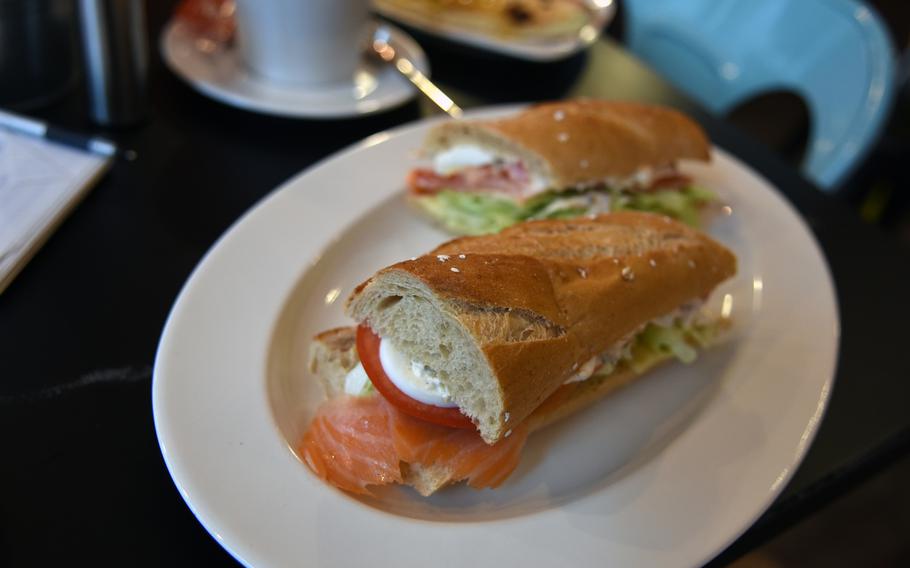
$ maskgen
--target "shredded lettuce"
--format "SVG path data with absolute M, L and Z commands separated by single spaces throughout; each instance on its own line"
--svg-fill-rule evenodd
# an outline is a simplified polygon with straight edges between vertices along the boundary
M 474 235 L 494 233 L 523 220 L 523 206 L 511 199 L 491 194 L 476 194 L 444 190 L 432 196 L 422 196 L 414 201 L 431 216 L 437 220 L 447 229 L 457 234 Z
M 694 362 L 697 357 L 697 353 L 694 347 L 688 343 L 686 331 L 678 326 L 663 327 L 649 324 L 646 328 L 637 338 L 632 350 L 635 355 L 631 362 L 634 369 L 640 371 L 637 366 L 644 362 L 646 367 L 653 363 L 655 359 L 662 358 L 668 355 L 672 355 L 682 362 L 688 364 Z
M 702 348 L 706 348 L 716 343 L 721 332 L 729 322 L 720 321 L 713 323 L 702 323 L 690 325 L 686 329 L 687 336 L 698 346 Z
M 677 190 L 661 190 L 652 192 L 636 193 L 623 193 L 616 191 L 612 192 L 613 202 L 613 210 L 635 210 L 663 214 L 679 220 L 695 228 L 699 228 L 700 222 L 700 210 L 703 205 L 712 201 L 716 200 L 716 196 L 708 190 L 695 186 L 690 186 Z
M 474 235 L 498 232 L 507 227 L 528 219 L 545 219 L 572 218 L 590 213 L 594 200 L 585 196 L 586 192 L 546 192 L 521 203 L 503 195 L 484 193 L 473 193 L 450 190 L 444 190 L 434 195 L 418 197 L 414 202 L 451 231 L 458 234 Z M 592 192 L 600 194 L 601 201 L 610 199 L 605 191 Z
M 636 337 L 629 352 L 622 358 L 616 366 L 606 366 L 598 370 L 598 375 L 606 375 L 613 372 L 619 365 L 626 365 L 637 373 L 642 373 L 670 355 L 687 364 L 694 362 L 697 357 L 696 347 L 705 348 L 714 343 L 724 326 L 724 322 L 696 323 L 684 324 L 679 321 L 670 326 L 661 326 L 651 323 Z
M 569 218 L 612 210 L 638 210 L 668 215 L 697 228 L 699 221 L 699 210 L 701 206 L 716 199 L 712 193 L 699 187 L 692 186 L 682 189 L 630 194 L 616 190 L 593 189 L 584 191 L 546 192 L 521 203 L 500 194 L 462 192 L 451 190 L 444 190 L 434 195 L 420 196 L 414 202 L 449 230 L 457 234 L 474 235 L 494 233 L 519 222 L 531 219 L 550 219 Z

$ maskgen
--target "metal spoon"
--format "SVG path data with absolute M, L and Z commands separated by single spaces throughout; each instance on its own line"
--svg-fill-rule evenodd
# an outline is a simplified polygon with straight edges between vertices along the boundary
M 437 106 L 453 118 L 460 118 L 463 113 L 462 109 L 413 64 L 407 57 L 402 55 L 392 42 L 391 34 L 388 28 L 382 25 L 378 25 L 373 34 L 367 50 L 369 54 L 378 58 L 382 61 L 391 64 Z

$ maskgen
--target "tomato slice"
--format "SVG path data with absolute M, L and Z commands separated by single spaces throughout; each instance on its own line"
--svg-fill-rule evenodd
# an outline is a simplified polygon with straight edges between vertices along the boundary
M 366 324 L 360 324 L 357 329 L 356 344 L 359 357 L 365 371 L 374 386 L 384 398 L 402 412 L 416 418 L 432 423 L 462 429 L 475 429 L 475 424 L 456 407 L 440 407 L 426 404 L 412 398 L 401 392 L 387 376 L 381 364 L 379 353 L 380 338 Z
M 681 173 L 668 173 L 654 179 L 646 190 L 647 191 L 658 191 L 666 189 L 681 189 L 693 183 L 691 177 Z

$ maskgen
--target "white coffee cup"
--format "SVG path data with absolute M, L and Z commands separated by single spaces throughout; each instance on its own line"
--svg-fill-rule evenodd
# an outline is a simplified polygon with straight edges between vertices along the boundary
M 369 19 L 368 0 L 237 0 L 236 7 L 238 51 L 245 65 L 256 74 L 273 82 L 313 86 L 324 86 L 351 82 L 362 58 L 362 48 Z

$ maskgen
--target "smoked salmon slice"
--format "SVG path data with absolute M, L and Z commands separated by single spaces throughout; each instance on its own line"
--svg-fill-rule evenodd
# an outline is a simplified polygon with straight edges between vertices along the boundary
M 518 464 L 521 451 L 527 438 L 528 430 L 526 426 L 518 426 L 510 434 L 492 446 L 485 443 L 476 431 L 439 426 L 412 417 L 398 411 L 386 403 L 390 407 L 392 418 L 391 423 L 393 444 L 402 461 L 411 464 L 418 464 L 429 467 L 442 466 L 448 470 L 452 481 L 468 480 L 468 484 L 473 488 L 497 487 L 509 476 Z
M 378 401 L 379 397 L 352 397 L 346 396 L 330 400 L 321 405 L 303 438 L 301 449 L 304 461 L 321 478 L 344 490 L 359 494 L 370 494 L 367 486 L 401 482 L 402 478 L 399 458 L 390 436 L 390 417 L 385 407 Z
M 468 480 L 468 484 L 475 488 L 496 487 L 505 481 L 517 466 L 529 429 L 523 425 L 514 428 L 510 435 L 491 446 L 485 443 L 476 431 L 439 426 L 409 416 L 400 412 L 378 395 L 366 397 L 341 397 L 323 403 L 302 439 L 300 450 L 305 462 L 316 475 L 341 489 L 358 494 L 372 494 L 368 487 L 403 482 L 401 464 L 418 464 L 425 467 L 443 468 L 450 473 L 450 482 Z

